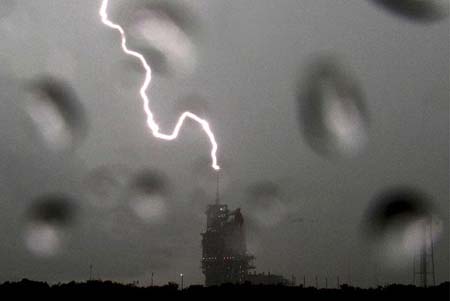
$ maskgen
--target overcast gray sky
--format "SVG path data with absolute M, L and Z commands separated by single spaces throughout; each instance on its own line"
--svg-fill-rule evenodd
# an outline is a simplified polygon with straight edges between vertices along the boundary
M 370 1 L 342 0 L 284 0 L 206 1 L 187 1 L 195 21 L 196 65 L 190 74 L 155 74 L 149 93 L 155 115 L 163 130 L 173 127 L 180 108 L 194 96 L 209 121 L 218 141 L 222 201 L 232 207 L 241 207 L 249 223 L 248 248 L 256 257 L 257 270 L 309 278 L 351 279 L 354 284 L 364 286 L 393 281 L 408 283 L 412 280 L 412 264 L 400 267 L 378 262 L 360 228 L 365 212 L 377 194 L 395 185 L 407 185 L 429 194 L 442 222 L 443 233 L 434 250 L 437 280 L 449 280 L 449 18 L 428 22 L 418 22 L 394 14 Z M 215 180 L 209 166 L 209 145 L 205 135 L 195 124 L 188 124 L 177 141 L 166 142 L 155 139 L 147 129 L 138 90 L 143 78 L 142 70 L 121 52 L 118 33 L 101 24 L 98 14 L 100 1 L 79 0 L 2 1 L 0 17 L 0 131 L 2 139 L 0 146 L 0 281 L 29 278 L 53 281 L 83 280 L 89 277 L 89 265 L 93 264 L 95 277 L 125 281 L 139 280 L 148 283 L 153 271 L 157 285 L 176 279 L 181 271 L 187 284 L 202 283 L 200 233 L 205 229 L 204 208 L 214 200 Z M 329 157 L 314 150 L 304 138 L 299 121 L 297 97 L 300 79 L 311 60 L 323 53 L 337 57 L 358 81 L 369 117 L 368 143 L 362 151 L 351 157 Z M 74 90 L 85 113 L 81 121 L 87 132 L 73 151 L 51 152 L 39 139 L 24 111 L 22 84 L 43 74 L 51 74 L 66 81 Z M 26 247 L 27 213 L 36 199 L 51 193 L 69 195 L 77 208 L 74 221 L 68 228 L 65 243 L 54 256 L 42 257 Z M 132 175 L 147 171 L 158 171 L 167 188 L 163 200 L 163 213 L 155 220 L 145 222 L 133 209 L 126 184 Z M 251 187 L 266 186 L 273 185 L 277 208 L 258 216 L 259 208 L 251 200 Z M 98 175 L 113 179 L 106 197 L 107 206 L 94 205 L 103 197 L 94 193 Z M 111 0 L 112 15 L 127 4 L 127 0 Z

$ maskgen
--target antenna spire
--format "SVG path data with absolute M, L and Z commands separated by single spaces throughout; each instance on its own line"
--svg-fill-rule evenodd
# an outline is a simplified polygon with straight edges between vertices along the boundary
M 219 185 L 219 174 L 217 171 L 216 176 L 216 205 L 219 205 L 220 201 Z

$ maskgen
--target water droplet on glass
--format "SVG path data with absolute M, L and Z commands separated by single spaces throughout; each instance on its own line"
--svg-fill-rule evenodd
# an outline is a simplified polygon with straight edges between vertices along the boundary
M 45 257 L 56 255 L 61 249 L 66 239 L 68 227 L 73 221 L 75 216 L 75 209 L 69 200 L 61 196 L 48 196 L 50 197 L 41 198 L 36 201 L 30 209 L 24 237 L 26 248 L 35 255 Z
M 428 21 L 434 21 L 442 19 L 448 17 L 450 5 L 448 0 L 373 0 L 373 2 L 377 4 L 386 8 L 392 12 L 396 14 L 413 20 L 425 22 Z
M 273 227 L 284 221 L 288 213 L 288 209 L 286 205 L 283 201 L 280 189 L 278 185 L 269 181 L 265 181 L 254 184 L 248 188 L 247 192 L 248 198 L 245 205 L 248 216 L 249 215 L 250 219 L 258 225 L 264 227 Z
M 167 206 L 165 198 L 161 195 L 156 193 L 140 193 L 133 196 L 132 203 L 132 209 L 136 215 L 145 221 L 152 222 L 161 222 L 164 218 L 167 212 Z
M 137 219 L 135 214 L 125 208 L 120 207 L 116 210 L 113 210 L 102 216 L 95 221 L 95 226 L 100 228 L 100 230 L 108 236 L 116 240 L 125 241 L 138 240 L 140 235 L 142 235 L 142 223 Z
M 301 129 L 307 142 L 317 151 L 323 154 L 353 155 L 361 151 L 367 143 L 368 137 L 368 115 L 363 103 L 363 95 L 358 85 L 351 75 L 338 64 L 334 59 L 322 57 L 311 64 L 299 98 L 299 113 Z
M 126 167 L 117 165 L 112 165 L 110 166 L 101 166 L 91 171 L 85 179 L 84 183 L 88 193 L 88 198 L 92 205 L 99 208 L 112 209 L 118 206 L 121 199 L 125 195 L 130 173 L 130 172 Z
M 24 105 L 25 110 L 34 125 L 34 129 L 49 148 L 58 151 L 73 148 L 84 135 L 85 129 L 85 123 L 83 111 L 74 90 L 66 83 L 52 77 L 41 77 L 37 79 L 29 82 L 26 86 L 26 97 Z
M 125 31 L 130 37 L 129 41 L 132 47 L 136 47 L 145 55 L 154 71 L 164 74 L 184 73 L 184 74 L 192 72 L 195 66 L 196 58 L 196 52 L 193 37 L 195 30 L 188 11 L 186 7 L 182 7 L 180 3 L 155 2 L 143 3 L 134 7 L 130 8 L 121 9 L 122 14 L 128 14 L 125 18 Z
M 59 250 L 60 250 L 64 236 L 61 230 L 53 225 L 42 223 L 35 223 L 28 226 L 25 236 L 25 242 L 26 246 L 34 255 L 42 257 L 47 257 L 56 255 Z
M 442 231 L 442 222 L 433 212 L 427 196 L 419 191 L 407 188 L 395 188 L 387 191 L 378 196 L 367 214 L 367 232 L 374 243 L 374 249 L 382 262 L 389 265 L 399 267 L 411 264 L 415 257 L 425 252 L 431 252 L 432 244 L 437 241 Z
M 133 213 L 145 222 L 154 223 L 159 223 L 165 220 L 168 213 L 168 181 L 165 175 L 157 171 L 149 170 L 141 172 L 134 177 L 130 185 L 128 201 L 131 209 Z

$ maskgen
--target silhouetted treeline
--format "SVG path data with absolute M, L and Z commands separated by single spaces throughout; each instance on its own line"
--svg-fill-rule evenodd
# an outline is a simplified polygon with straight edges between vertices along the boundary
M 220 286 L 206 287 L 198 285 L 191 286 L 180 291 L 177 283 L 170 283 L 163 286 L 143 287 L 132 284 L 122 284 L 109 281 L 91 281 L 80 283 L 74 282 L 50 285 L 44 282 L 33 281 L 24 279 L 19 282 L 6 282 L 0 285 L 0 292 L 4 296 L 13 292 L 16 296 L 22 293 L 31 294 L 54 294 L 71 297 L 78 295 L 96 295 L 104 297 L 137 297 L 142 298 L 161 297 L 176 297 L 180 298 L 203 297 L 223 297 L 228 296 L 237 297 L 260 298 L 274 297 L 279 298 L 294 298 L 298 300 L 396 300 L 404 301 L 417 300 L 449 300 L 450 288 L 450 283 L 446 282 L 434 287 L 423 288 L 410 285 L 399 285 L 395 284 L 382 287 L 365 289 L 343 285 L 338 289 L 318 289 L 311 287 L 272 285 L 252 285 L 247 283 L 241 285 L 225 284 Z

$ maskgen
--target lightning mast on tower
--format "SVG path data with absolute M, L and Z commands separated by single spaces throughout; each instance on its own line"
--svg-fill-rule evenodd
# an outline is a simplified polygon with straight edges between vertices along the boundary
M 216 201 L 216 205 L 219 205 L 220 203 L 220 198 L 219 177 L 219 173 L 217 173 L 216 176 Z

